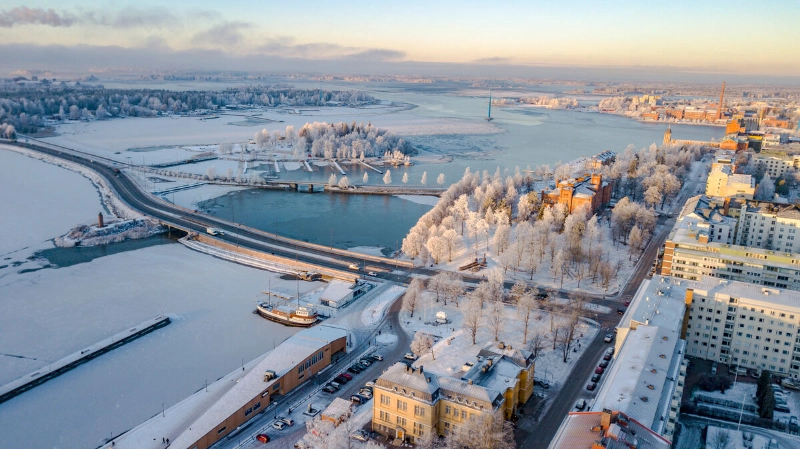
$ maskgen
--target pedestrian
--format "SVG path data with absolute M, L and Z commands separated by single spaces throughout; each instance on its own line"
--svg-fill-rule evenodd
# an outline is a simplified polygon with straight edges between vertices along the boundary
M 166 438 L 166 444 L 170 445 L 169 444 L 170 442 L 169 438 Z
M 162 444 L 165 444 L 166 442 L 165 437 L 162 437 Z

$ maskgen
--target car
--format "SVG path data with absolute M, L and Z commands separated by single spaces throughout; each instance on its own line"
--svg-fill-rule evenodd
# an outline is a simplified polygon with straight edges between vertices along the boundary
M 351 402 L 353 402 L 357 404 L 362 404 L 366 402 L 366 398 L 363 397 L 363 396 L 356 394 L 355 394 L 350 397 Z
M 614 337 L 612 334 L 606 334 L 603 341 L 607 343 L 609 343 L 613 341 Z
M 587 390 L 592 391 L 596 389 L 597 385 L 597 383 L 595 382 L 590 382 L 586 387 Z
M 275 421 L 271 426 L 277 430 L 282 430 L 287 426 L 284 422 L 280 421 Z
M 293 426 L 294 424 L 294 420 L 291 418 L 286 417 L 282 417 L 281 419 L 280 417 L 280 421 L 284 423 L 288 426 Z
M 711 370 L 711 374 L 716 374 L 717 372 L 717 364 L 716 362 L 712 362 Z
M 604 372 L 604 368 L 599 366 L 597 366 L 594 372 L 597 374 L 603 374 Z
M 338 376 L 334 379 L 337 383 L 342 384 L 346 384 L 348 381 L 348 379 L 343 377 L 344 376 Z
M 608 366 L 609 362 L 610 361 L 604 360 L 599 363 L 599 367 L 606 368 Z
M 371 356 L 374 360 L 379 361 L 383 361 L 384 359 L 384 357 L 382 355 L 378 354 L 374 354 Z
M 536 299 L 541 300 L 545 300 L 549 297 L 548 293 L 545 293 L 544 292 L 536 294 Z
M 617 311 L 618 315 L 624 315 L 625 311 L 624 309 L 620 308 L 618 308 Z
M 585 409 L 587 404 L 585 399 L 581 399 L 577 401 L 575 405 L 575 409 L 581 411 Z
M 367 275 L 372 276 L 377 276 L 377 273 L 373 271 L 371 271 L 367 273 L 369 274 Z
M 754 378 L 758 378 L 760 377 L 760 373 L 758 370 L 754 369 L 749 369 L 748 372 L 749 377 Z
M 535 383 L 545 389 L 549 389 L 550 385 L 546 380 L 539 379 L 535 379 Z
M 411 353 L 405 353 L 403 357 L 404 359 L 408 360 L 412 360 L 412 361 L 416 360 L 416 357 Z
M 255 436 L 256 441 L 258 441 L 262 443 L 266 443 L 270 441 L 270 437 L 266 434 L 259 434 Z
M 593 374 L 591 378 L 592 383 L 593 382 L 597 382 L 601 379 L 601 375 L 599 374 Z
M 793 390 L 800 390 L 800 386 L 799 386 L 790 380 L 785 378 L 782 382 L 782 386 L 785 388 Z
M 331 388 L 335 391 L 338 391 L 339 389 L 339 385 L 333 382 L 326 384 L 326 387 L 330 387 Z
M 368 381 L 367 383 L 366 381 L 365 387 L 374 387 L 375 383 L 374 381 Z
M 373 391 L 373 387 L 368 385 L 366 385 L 362 387 L 361 390 L 369 390 L 371 392 Z
M 363 371 L 367 369 L 368 367 L 368 366 L 363 364 L 359 362 L 354 365 Z
M 609 361 L 612 357 L 612 354 L 606 352 L 603 357 L 604 362 L 605 361 Z
M 366 431 L 362 430 L 358 430 L 351 435 L 351 438 L 360 441 L 365 442 L 369 440 L 369 435 Z
M 369 400 L 370 399 L 373 397 L 373 393 L 371 391 L 362 389 L 363 390 L 359 390 L 358 394 L 364 397 Z
M 328 385 L 327 385 L 321 389 L 325 392 L 331 394 L 332 394 L 336 392 L 336 390 L 332 387 Z
M 626 307 L 629 306 L 631 301 L 630 300 L 626 300 L 624 304 Z
M 361 372 L 362 370 L 353 365 L 347 368 L 347 371 L 353 373 L 353 374 L 357 374 Z
M 333 381 L 332 380 L 329 384 L 338 390 L 339 389 L 340 389 L 342 385 L 340 383 Z
M 774 408 L 774 411 L 785 413 L 790 413 L 791 411 L 788 405 L 780 404 L 776 404 Z
M 339 375 L 345 378 L 349 381 L 350 380 L 352 380 L 352 375 L 347 373 L 342 373 Z
M 363 359 L 362 359 L 358 362 L 364 365 L 369 366 L 372 364 L 372 361 L 369 360 L 365 358 Z

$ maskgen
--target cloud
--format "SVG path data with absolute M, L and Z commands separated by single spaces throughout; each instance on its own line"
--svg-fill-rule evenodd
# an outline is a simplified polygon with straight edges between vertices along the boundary
M 161 27 L 167 25 L 181 25 L 182 21 L 166 9 L 157 7 L 148 9 L 142 9 L 133 7 L 129 7 L 112 14 L 99 14 L 92 12 L 86 12 L 86 21 L 96 25 L 109 26 L 116 28 L 144 28 Z
M 226 21 L 213 26 L 206 30 L 195 34 L 191 40 L 194 45 L 210 48 L 227 48 L 241 43 L 244 39 L 244 35 L 243 31 L 254 27 L 250 23 L 238 21 Z
M 487 58 L 482 58 L 472 61 L 472 63 L 477 64 L 488 64 L 492 65 L 497 64 L 509 64 L 512 62 L 509 58 L 501 57 L 491 57 Z
M 8 28 L 20 25 L 44 25 L 56 27 L 69 27 L 78 22 L 77 18 L 68 13 L 63 12 L 59 13 L 52 9 L 21 7 L 17 7 L 10 10 L 0 12 L 0 27 L 4 27 Z
M 368 49 L 346 56 L 347 59 L 351 59 L 358 60 L 378 62 L 393 61 L 400 61 L 406 58 L 406 53 L 401 51 L 386 49 Z
M 344 46 L 332 43 L 318 42 L 302 44 L 296 44 L 293 36 L 277 36 L 267 39 L 265 43 L 255 49 L 257 53 L 266 55 L 316 60 L 339 59 L 380 62 L 385 61 L 402 61 L 406 56 L 406 52 L 388 49 L 375 49 Z

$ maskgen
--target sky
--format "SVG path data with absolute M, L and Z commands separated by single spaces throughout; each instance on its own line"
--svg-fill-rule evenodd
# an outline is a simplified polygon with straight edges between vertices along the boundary
M 275 70 L 279 66 L 325 70 L 368 69 L 376 73 L 401 66 L 420 69 L 447 66 L 473 67 L 484 66 L 650 67 L 699 72 L 757 74 L 769 76 L 798 76 L 800 69 L 800 0 L 739 1 L 697 0 L 646 1 L 636 0 L 598 1 L 571 0 L 553 1 L 414 1 L 390 2 L 353 0 L 344 2 L 312 1 L 151 1 L 88 0 L 79 2 L 5 0 L 0 7 L 0 67 L 3 72 L 62 65 L 86 69 L 113 68 L 165 68 Z

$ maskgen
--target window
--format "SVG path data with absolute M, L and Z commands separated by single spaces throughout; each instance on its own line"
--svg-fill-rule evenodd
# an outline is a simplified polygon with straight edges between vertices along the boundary
M 407 403 L 404 401 L 397 400 L 397 410 L 406 411 L 407 409 Z
M 244 413 L 245 418 L 246 417 L 249 416 L 252 412 L 252 407 L 247 409 L 246 409 Z
M 391 403 L 390 397 L 385 395 L 381 394 L 380 403 L 383 405 L 390 405 Z
M 414 411 L 415 416 L 425 417 L 425 408 L 420 406 L 415 406 Z
M 220 434 L 226 431 L 226 427 L 224 426 L 218 430 L 218 434 Z
M 257 402 L 257 403 L 253 405 L 253 411 L 258 410 L 261 406 L 260 402 Z

